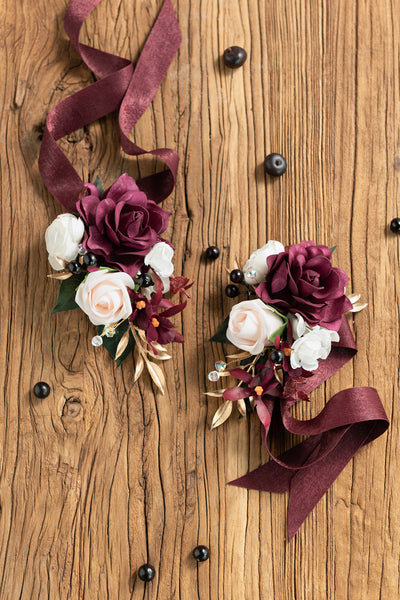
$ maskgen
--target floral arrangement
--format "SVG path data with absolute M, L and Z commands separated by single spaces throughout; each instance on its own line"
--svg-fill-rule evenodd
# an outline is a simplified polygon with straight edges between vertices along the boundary
M 251 255 L 242 270 L 234 269 L 231 273 L 231 281 L 243 284 L 247 299 L 235 305 L 212 340 L 232 344 L 243 352 L 229 356 L 231 363 L 240 363 L 239 368 L 227 368 L 227 362 L 217 360 L 214 371 L 208 374 L 209 381 L 217 381 L 224 376 L 231 376 L 239 380 L 236 386 L 207 393 L 214 396 L 222 396 L 227 402 L 216 411 L 211 428 L 222 424 L 232 413 L 232 401 L 238 401 L 239 412 L 244 416 L 255 408 L 261 420 L 265 417 L 263 399 L 267 396 L 308 400 L 308 396 L 303 390 L 305 381 L 318 369 L 320 361 L 326 360 L 331 352 L 332 344 L 340 341 L 339 331 L 344 313 L 361 311 L 367 305 L 359 303 L 360 296 L 353 294 L 347 296 L 344 291 L 349 279 L 343 270 L 332 266 L 331 259 L 333 249 L 307 241 L 285 248 L 280 242 L 271 240 Z M 239 294 L 239 287 L 229 284 L 230 294 Z
M 160 236 L 168 226 L 170 213 L 149 199 L 130 176 L 123 174 L 109 189 L 104 192 L 99 181 L 94 184 L 86 184 L 76 204 L 76 214 L 66 213 L 59 215 L 46 230 L 45 239 L 50 265 L 57 272 L 48 276 L 61 281 L 57 302 L 52 313 L 79 308 L 84 311 L 93 325 L 97 327 L 97 333 L 92 339 L 93 347 L 104 346 L 119 365 L 134 351 L 136 382 L 145 365 L 156 386 L 163 392 L 165 383 L 163 371 L 154 360 L 166 360 L 171 358 L 164 346 L 172 342 L 183 342 L 183 337 L 174 327 L 169 318 L 185 309 L 187 301 L 183 299 L 191 285 L 187 278 L 173 276 L 174 268 L 172 261 L 175 249 Z M 178 295 L 179 301 L 174 304 L 166 295 Z
M 297 401 L 309 401 L 309 393 L 332 375 L 354 356 L 357 349 L 344 313 L 361 311 L 366 305 L 359 302 L 360 296 L 355 294 L 346 295 L 347 276 L 343 270 L 332 265 L 332 249 L 308 240 L 286 248 L 280 242 L 270 241 L 250 256 L 241 271 L 236 264 L 230 275 L 231 283 L 225 288 L 228 297 L 238 297 L 242 284 L 245 299 L 234 306 L 211 340 L 235 345 L 240 352 L 218 361 L 207 377 L 214 383 L 224 376 L 237 379 L 236 385 L 207 392 L 209 396 L 222 397 L 225 401 L 217 410 L 212 421 L 212 429 L 222 424 L 230 415 L 235 401 L 242 416 L 255 411 L 261 422 L 262 440 L 271 460 L 230 483 L 237 486 L 260 491 L 290 492 L 288 511 L 288 538 L 292 539 L 304 521 L 357 450 L 383 433 L 388 428 L 388 420 L 376 390 L 370 387 L 356 387 L 340 391 L 328 400 L 323 410 L 309 421 L 293 418 L 290 409 Z M 274 432 L 286 430 L 292 434 L 309 437 L 277 457 L 269 448 L 269 436 Z

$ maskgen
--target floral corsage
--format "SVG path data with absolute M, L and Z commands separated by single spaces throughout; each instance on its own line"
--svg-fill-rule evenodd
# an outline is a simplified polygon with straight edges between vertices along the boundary
M 79 308 L 85 312 L 92 324 L 97 327 L 97 333 L 92 339 L 93 346 L 104 346 L 120 366 L 133 349 L 135 359 L 135 380 L 139 377 L 145 365 L 156 385 L 164 392 L 164 375 L 155 360 L 165 360 L 171 357 L 164 346 L 172 342 L 183 342 L 183 337 L 174 327 L 170 317 L 182 311 L 186 305 L 187 290 L 191 285 L 187 278 L 174 276 L 173 247 L 161 237 L 168 225 L 170 213 L 145 196 L 130 176 L 124 174 L 104 193 L 98 180 L 93 184 L 86 184 L 76 206 L 76 214 L 66 213 L 59 215 L 46 230 L 45 239 L 51 267 L 57 272 L 49 276 L 61 281 L 57 302 L 52 313 Z M 179 302 L 173 303 L 167 296 L 179 295 Z

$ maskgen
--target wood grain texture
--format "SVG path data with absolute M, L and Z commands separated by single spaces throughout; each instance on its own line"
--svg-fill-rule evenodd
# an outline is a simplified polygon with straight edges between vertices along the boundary
M 0 599 L 56 599 L 259 600 L 375 600 L 399 597 L 400 518 L 399 487 L 399 240 L 386 226 L 400 211 L 399 59 L 400 1 L 288 0 L 174 0 L 184 40 L 159 92 L 132 134 L 139 147 L 175 147 L 182 157 L 176 191 L 164 204 L 173 213 L 168 234 L 176 249 L 176 270 L 195 280 L 191 304 L 178 322 L 188 342 L 174 348 L 173 364 L 165 364 L 168 393 L 160 397 L 146 375 L 134 387 L 132 360 L 118 370 L 105 352 L 91 347 L 92 328 L 82 312 L 50 315 L 58 284 L 45 278 L 49 271 L 43 237 L 49 223 L 61 209 L 43 187 L 37 168 L 40 135 L 47 112 L 55 103 L 94 80 L 62 32 L 62 17 L 68 0 L 0 1 L 1 274 L 0 300 L 2 309 L 0 440 Z M 287 497 L 227 487 L 225 483 L 266 461 L 257 420 L 232 419 L 216 432 L 208 429 L 219 401 L 205 398 L 206 375 L 223 349 L 207 341 L 232 303 L 223 294 L 229 268 L 236 257 L 242 262 L 269 238 L 289 244 L 305 239 L 337 246 L 334 261 L 351 275 L 351 290 L 362 293 L 370 305 L 353 320 L 359 352 L 355 359 L 314 393 L 311 405 L 297 407 L 297 417 L 315 415 L 334 392 L 357 384 L 377 387 L 391 422 L 389 432 L 358 453 L 313 512 L 290 545 L 285 541 Z M 160 7 L 162 0 L 104 0 L 84 26 L 82 41 L 127 57 L 137 57 Z M 121 155 L 115 114 L 66 138 L 60 143 L 85 181 L 100 177 L 107 186 L 125 170 L 134 176 L 152 171 L 154 163 Z M 274 180 L 263 176 L 262 161 L 270 151 L 279 151 L 289 160 L 286 176 Z M 250 58 L 241 70 L 227 71 L 219 57 L 231 43 L 246 48 Z M 158 569 L 155 580 L 145 588 L 135 571 L 147 559 Z M 30 391 L 37 380 L 49 381 L 53 391 L 46 400 L 37 400 Z M 190 554 L 198 543 L 210 546 L 211 560 L 197 566 Z M 221 247 L 221 259 L 206 265 L 201 252 L 212 243 Z

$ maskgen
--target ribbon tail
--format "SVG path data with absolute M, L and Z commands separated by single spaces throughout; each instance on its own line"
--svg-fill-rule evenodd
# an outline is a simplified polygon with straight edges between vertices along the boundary
M 359 423 L 352 426 L 345 434 L 337 447 L 321 461 L 312 465 L 308 468 L 296 471 L 290 482 L 290 494 L 288 508 L 288 536 L 291 541 L 307 517 L 328 490 L 344 468 L 362 446 L 370 440 L 376 423 Z

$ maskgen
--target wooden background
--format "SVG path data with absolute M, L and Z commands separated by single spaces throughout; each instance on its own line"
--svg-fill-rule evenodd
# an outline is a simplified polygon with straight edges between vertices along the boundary
M 134 140 L 148 149 L 165 146 L 178 149 L 181 159 L 177 188 L 164 205 L 173 212 L 168 235 L 176 247 L 176 270 L 195 280 L 191 304 L 177 323 L 188 340 L 184 347 L 176 346 L 166 370 L 168 391 L 162 398 L 146 376 L 133 386 L 133 360 L 117 370 L 106 352 L 90 346 L 93 329 L 82 312 L 50 315 L 59 284 L 45 278 L 49 270 L 43 236 L 50 221 L 63 210 L 45 190 L 36 166 L 45 116 L 56 102 L 94 81 L 63 33 L 62 18 L 68 0 L 1 0 L 0 32 L 1 242 L 1 268 L 0 549 L 0 599 L 57 599 L 308 600 L 374 600 L 399 597 L 400 517 L 399 472 L 399 237 L 387 231 L 390 220 L 399 215 L 400 134 L 399 69 L 400 0 L 308 0 L 178 0 L 174 1 L 183 35 L 182 45 L 154 102 L 135 129 Z M 355 384 L 376 386 L 392 424 L 389 432 L 358 453 L 308 519 L 292 543 L 285 542 L 287 497 L 232 488 L 225 483 L 266 461 L 256 417 L 239 421 L 236 416 L 217 431 L 208 430 L 219 400 L 206 398 L 207 374 L 224 349 L 207 341 L 233 302 L 224 297 L 227 273 L 236 256 L 241 263 L 269 238 L 288 244 L 307 239 L 338 246 L 333 260 L 351 275 L 351 290 L 361 292 L 370 306 L 354 318 L 359 352 L 355 360 L 313 394 L 311 406 L 298 406 L 297 416 L 315 415 L 333 393 Z M 81 41 L 135 59 L 161 6 L 161 0 L 104 0 L 84 26 Z M 121 156 L 115 114 L 62 140 L 62 146 L 85 181 L 99 176 L 108 186 L 125 170 L 137 176 L 137 160 Z M 263 176 L 262 161 L 271 150 L 283 153 L 289 162 L 286 175 L 275 180 Z M 250 57 L 243 68 L 233 72 L 222 67 L 220 55 L 232 43 L 246 48 Z M 137 578 L 136 569 L 147 559 L 157 568 L 156 580 L 146 586 Z M 210 546 L 211 560 L 197 566 L 190 553 L 198 543 Z M 38 380 L 49 381 L 53 393 L 44 400 L 37 400 L 30 391 Z M 213 264 L 203 262 L 202 252 L 211 243 L 219 246 L 222 256 Z M 153 164 L 141 158 L 140 173 L 152 170 Z

